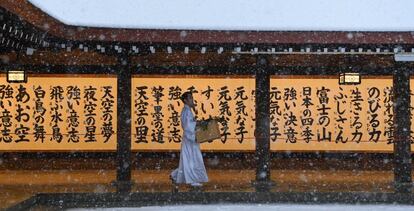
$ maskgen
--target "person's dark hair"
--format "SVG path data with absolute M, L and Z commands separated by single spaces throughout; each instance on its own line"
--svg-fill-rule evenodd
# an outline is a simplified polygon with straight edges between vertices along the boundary
M 180 99 L 184 102 L 185 98 L 186 99 L 191 95 L 193 94 L 190 92 L 185 92 L 181 95 Z

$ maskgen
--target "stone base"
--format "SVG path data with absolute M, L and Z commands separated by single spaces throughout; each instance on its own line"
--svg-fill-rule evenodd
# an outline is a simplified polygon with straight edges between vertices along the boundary
M 412 193 L 413 191 L 414 183 L 410 182 L 406 183 L 397 182 L 393 182 L 394 186 L 395 193 Z
M 272 187 L 276 186 L 276 182 L 275 182 L 271 180 L 253 180 L 252 182 L 252 186 L 255 187 L 257 193 L 258 192 L 269 192 Z
M 119 193 L 126 192 L 131 192 L 132 187 L 134 184 L 134 182 L 130 181 L 113 181 L 112 180 L 111 185 L 116 187 L 117 188 L 117 192 L 121 192 Z
M 414 205 L 414 194 L 403 194 L 387 192 L 197 192 L 184 192 L 176 194 L 172 194 L 168 192 L 155 192 L 109 193 L 90 193 L 44 193 L 38 194 L 12 207 L 7 210 L 66 210 L 70 208 L 88 208 L 129 207 L 162 206 L 169 205 L 192 204 L 216 204 L 220 203 L 235 204 L 244 204 L 248 203 L 253 204 L 283 203 L 290 204 L 348 204 L 352 205 L 359 204 L 387 204 L 395 206 L 396 204 L 407 205 Z
M 191 186 L 190 188 L 190 192 L 202 192 L 203 191 L 203 187 L 201 186 Z

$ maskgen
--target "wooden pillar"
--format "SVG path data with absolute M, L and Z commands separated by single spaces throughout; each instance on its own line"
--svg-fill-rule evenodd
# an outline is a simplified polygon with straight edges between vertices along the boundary
M 271 186 L 273 184 L 270 179 L 270 107 L 269 103 L 270 99 L 270 75 L 267 69 L 267 61 L 265 57 L 258 56 L 256 64 L 255 81 L 255 99 L 256 104 L 255 111 L 256 120 L 255 125 L 255 131 L 256 149 L 255 153 L 256 165 L 256 179 L 253 184 L 258 192 L 270 191 Z
M 119 58 L 119 63 L 117 71 L 117 116 L 117 173 L 116 182 L 117 192 L 130 192 L 132 184 L 131 179 L 131 82 L 132 78 L 131 75 L 131 71 L 128 64 L 128 58 L 125 56 Z
M 411 172 L 412 168 L 411 155 L 411 148 L 410 131 L 411 127 L 410 114 L 410 74 L 407 69 L 399 67 L 394 72 L 393 78 L 394 110 L 394 177 L 395 191 L 398 193 L 404 193 L 411 192 L 412 184 Z

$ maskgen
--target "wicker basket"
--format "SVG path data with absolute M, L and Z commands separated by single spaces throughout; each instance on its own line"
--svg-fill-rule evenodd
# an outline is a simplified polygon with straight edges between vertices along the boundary
M 198 143 L 202 143 L 211 141 L 216 139 L 220 139 L 221 137 L 219 129 L 219 125 L 217 120 L 213 119 L 208 119 L 210 120 L 203 120 L 198 123 L 196 127 L 196 140 Z

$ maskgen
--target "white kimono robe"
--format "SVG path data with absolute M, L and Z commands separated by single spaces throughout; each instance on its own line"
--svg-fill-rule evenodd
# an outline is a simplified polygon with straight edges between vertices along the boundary
M 208 182 L 208 178 L 204 164 L 203 159 L 200 148 L 199 143 L 196 143 L 195 138 L 196 138 L 195 133 L 196 122 L 190 107 L 185 105 L 182 111 L 181 116 L 181 122 L 183 130 L 183 138 L 181 144 L 179 167 L 170 174 L 176 183 L 183 183 L 187 184 Z

